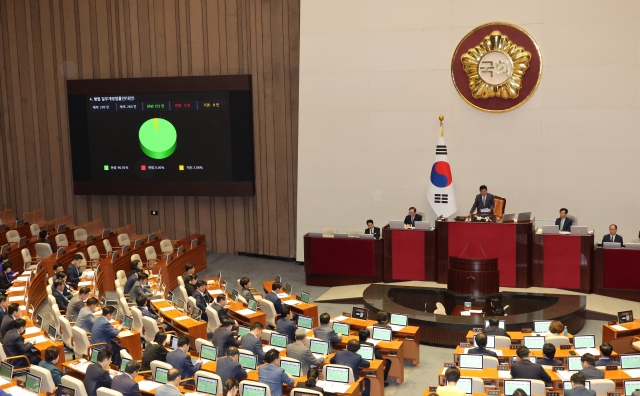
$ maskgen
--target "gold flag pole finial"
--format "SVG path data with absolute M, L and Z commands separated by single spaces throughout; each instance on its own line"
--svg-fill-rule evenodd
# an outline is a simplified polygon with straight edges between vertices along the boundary
M 440 135 L 443 136 L 444 136 L 444 129 L 443 124 L 444 116 L 442 115 L 439 116 L 440 126 L 440 130 L 441 128 Z

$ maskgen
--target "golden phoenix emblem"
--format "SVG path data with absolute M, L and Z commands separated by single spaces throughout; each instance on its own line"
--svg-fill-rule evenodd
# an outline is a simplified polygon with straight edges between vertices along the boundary
M 522 87 L 522 80 L 531 60 L 531 53 L 515 43 L 499 31 L 493 31 L 489 36 L 485 36 L 484 40 L 478 45 L 468 50 L 461 58 L 463 69 L 467 75 L 472 96 L 477 99 L 485 99 L 495 97 L 506 99 L 513 99 L 517 98 Z

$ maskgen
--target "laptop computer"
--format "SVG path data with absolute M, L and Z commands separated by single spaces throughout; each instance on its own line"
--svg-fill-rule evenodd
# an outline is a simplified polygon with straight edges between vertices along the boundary
M 253 299 L 249 299 L 248 301 L 247 299 L 247 308 L 250 310 L 255 311 L 253 312 L 257 311 L 257 301 Z
M 206 363 L 217 360 L 217 348 L 212 346 L 207 345 L 203 345 L 201 346 L 200 357 L 204 363 Z
M 179 298 L 177 302 L 176 307 L 180 312 L 184 313 L 185 311 L 185 301 Z
M 257 364 L 257 356 L 255 355 L 251 355 L 243 353 L 239 353 L 239 358 L 238 362 L 241 366 L 243 368 L 246 370 L 256 370 Z
M 619 354 L 619 359 L 621 367 L 622 370 L 633 369 L 640 369 L 640 354 L 621 354 L 620 356 Z
M 192 249 L 196 247 L 197 245 L 198 247 L 198 239 L 193 239 L 190 244 L 190 249 Z
M 301 375 L 301 363 L 296 361 L 286 360 L 281 358 L 280 362 L 280 366 L 284 371 L 287 374 L 295 378 L 299 378 Z
M 169 339 L 168 346 L 169 344 L 169 349 L 174 350 L 176 350 L 178 347 L 178 337 L 172 334 L 171 334 L 167 336 L 169 337 Z
M 238 337 L 241 337 L 249 333 L 250 332 L 250 328 L 243 326 L 238 326 Z
M 518 213 L 517 218 L 517 222 L 519 222 L 530 221 L 531 217 L 531 212 L 521 212 L 523 213 Z
M 463 354 L 459 356 L 459 368 L 464 369 L 483 369 L 483 355 L 473 355 Z
M 595 335 L 583 335 L 579 336 L 575 336 L 573 337 L 574 345 L 574 349 L 591 348 L 595 348 Z
M 375 359 L 375 350 L 373 346 L 361 345 L 359 350 L 357 352 L 362 358 L 366 360 L 371 361 Z
M 110 234 L 110 228 L 107 228 L 102 231 L 101 236 L 103 239 L 108 237 Z
M 134 249 L 138 248 L 138 247 L 142 246 L 143 241 L 142 240 L 141 238 L 134 240 Z
M 390 329 L 374 326 L 373 325 L 371 338 L 375 340 L 386 341 L 391 341 L 392 339 L 392 330 Z
M 400 330 L 408 325 L 408 315 L 398 314 L 392 314 L 394 313 L 390 314 L 390 324 L 392 328 L 392 330 L 396 331 Z
M 413 228 L 420 230 L 429 230 L 431 229 L 430 222 L 428 221 L 415 221 L 414 223 L 415 227 Z
M 505 222 L 511 222 L 515 220 L 515 213 L 508 213 L 503 215 L 502 220 L 503 224 Z
M 310 301 L 310 295 L 308 292 L 302 291 L 301 290 L 300 299 L 301 301 L 308 304 Z
M 534 320 L 533 325 L 534 323 L 534 332 L 540 334 L 544 334 L 549 333 L 549 327 L 552 321 L 548 320 Z
M 545 337 L 543 336 L 524 336 L 523 339 L 523 345 L 530 349 L 531 350 L 540 350 L 542 349 L 544 344 L 545 344 Z
M 326 373 L 325 380 L 330 382 L 349 383 L 349 368 L 335 367 L 330 366 L 326 368 Z
M 173 301 L 174 295 L 172 291 L 169 291 L 166 296 L 166 300 L 170 303 L 174 302 Z
M 75 396 L 75 389 L 62 385 L 58 385 L 55 396 Z
M 498 327 L 502 329 L 505 329 L 506 323 L 505 325 L 506 321 L 504 320 L 499 320 L 498 323 Z M 484 327 L 487 328 L 489 327 L 489 320 L 485 320 L 484 323 Z
M 360 234 L 359 237 L 361 239 L 374 239 L 374 235 L 372 234 Z
M 456 384 L 456 387 L 464 391 L 466 395 L 472 395 L 472 378 L 466 377 L 460 377 Z
M 63 232 L 66 228 L 66 224 L 64 223 L 60 223 L 62 224 L 59 224 L 57 228 L 57 232 L 59 233 Z
M 298 321 L 297 323 L 298 327 L 304 328 L 308 330 L 309 330 L 313 328 L 313 318 L 307 316 L 299 315 L 298 317 Z
M 147 238 L 147 242 L 150 242 L 156 239 L 157 238 L 156 234 L 152 233 L 150 234 L 149 234 Z
M 558 235 L 559 233 L 559 226 L 555 225 L 543 225 L 542 228 L 542 233 L 546 235 Z
M 191 318 L 197 321 L 200 321 L 202 312 L 201 309 L 200 309 L 196 307 L 192 307 L 190 315 Z
M 124 319 L 123 323 L 123 327 L 127 329 L 128 330 L 132 330 L 133 318 L 132 316 L 125 316 Z
M 208 394 L 212 395 L 216 395 L 218 394 L 217 390 L 219 385 L 217 379 L 207 377 L 203 376 L 199 376 L 196 382 L 196 392 Z
M 273 332 L 272 332 L 270 336 L 270 345 L 276 347 L 278 350 L 286 348 L 287 344 L 287 336 L 279 333 Z
M 329 342 L 314 339 L 310 339 L 310 349 L 314 356 L 317 358 L 321 357 L 321 355 L 327 355 L 329 350 Z
M 98 354 L 100 350 L 96 348 L 91 348 L 90 361 L 93 363 L 97 363 L 98 361 Z
M 356 319 L 367 320 L 368 318 L 368 311 L 370 311 L 366 308 L 354 307 L 352 309 L 352 318 Z
M 404 229 L 404 221 L 400 220 L 390 220 L 389 223 L 389 228 L 392 229 Z
M 172 259 L 172 255 L 170 252 L 168 255 L 167 253 L 166 259 L 166 263 L 170 262 Z
M 18 218 L 20 219 L 16 219 L 16 227 L 19 227 L 24 225 L 24 218 Z
M 13 371 L 13 365 L 10 364 L 6 362 L 0 362 L 0 385 L 5 385 L 11 382 L 12 381 Z
M 567 370 L 570 371 L 579 371 L 583 369 L 582 365 L 581 356 L 571 356 L 567 357 Z
M 332 236 L 335 238 L 349 238 L 349 235 L 346 233 L 336 233 Z
M 324 236 L 325 235 L 321 232 L 309 232 L 308 235 L 309 237 L 316 238 L 323 238 Z
M 289 283 L 285 283 L 285 291 L 288 295 L 292 295 L 292 290 L 293 292 L 292 285 Z
M 537 361 L 537 357 L 532 355 L 530 355 L 528 360 L 532 363 L 534 363 L 534 365 Z M 512 356 L 511 362 L 512 364 L 516 362 L 518 358 L 517 356 Z
M 604 242 L 603 241 L 602 246 L 604 249 L 614 249 L 621 248 L 621 243 L 617 242 Z
M 628 310 L 626 311 L 622 311 L 618 312 L 618 322 L 622 324 L 623 323 L 627 323 L 632 322 L 634 321 L 633 312 L 632 310 Z
M 180 246 L 179 246 L 176 252 L 176 257 L 177 257 L 184 253 L 184 246 L 182 245 Z
M 55 343 L 56 342 L 57 334 L 57 330 L 55 326 L 51 325 L 49 325 L 48 328 L 47 335 L 50 340 Z
M 518 389 L 522 389 L 527 396 L 532 396 L 531 389 L 531 380 L 504 380 L 504 396 L 512 396 L 514 392 Z
M 127 364 L 131 359 L 126 358 L 122 357 L 121 360 L 120 370 L 121 372 L 125 372 L 126 366 Z
M 571 381 L 563 381 L 563 389 L 564 391 L 571 390 L 573 389 Z M 590 381 L 585 381 L 585 386 L 584 384 L 585 389 L 590 389 Z
M 333 322 L 332 328 L 337 333 L 335 334 L 344 335 L 349 335 L 350 329 L 350 325 L 346 323 L 338 322 Z
M 238 302 L 238 298 L 239 292 L 237 290 L 233 289 L 231 294 L 231 298 L 234 302 Z
M 640 243 L 628 243 L 624 245 L 626 249 L 640 250 Z
M 242 385 L 241 386 L 241 392 L 240 396 L 266 396 L 267 392 L 267 385 L 258 385 L 248 384 L 244 384 Z
M 624 380 L 623 383 L 624 392 L 625 396 L 631 396 L 634 391 L 640 390 L 640 380 Z
M 26 390 L 35 394 L 38 395 L 40 394 L 41 384 L 41 377 L 29 373 L 26 375 L 25 386 L 25 390 Z
M 486 348 L 495 348 L 495 336 L 493 335 L 487 335 L 487 343 Z M 477 343 L 476 342 L 476 337 L 474 334 L 474 339 L 473 343 L 474 347 L 478 347 Z
M 159 383 L 166 384 L 168 380 L 168 369 L 160 367 L 156 367 L 154 373 L 153 372 L 154 381 Z
M 586 236 L 589 234 L 588 231 L 588 227 L 586 226 L 582 226 L 572 225 L 570 231 L 571 235 L 582 236 Z

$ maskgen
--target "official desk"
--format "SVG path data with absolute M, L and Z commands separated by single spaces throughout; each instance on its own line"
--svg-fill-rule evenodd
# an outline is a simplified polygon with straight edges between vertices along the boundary
M 36 251 L 35 246 L 39 238 L 37 237 L 27 238 L 27 243 L 21 246 L 15 243 L 10 244 L 10 249 L 8 253 L 9 260 L 13 265 L 13 270 L 18 273 L 22 272 L 24 265 L 24 261 L 21 253 L 24 248 L 28 249 L 33 259 L 36 260 Z M 69 242 L 69 249 L 73 248 L 77 245 L 73 239 L 73 230 L 67 230 L 61 233 L 66 235 Z M 55 240 L 54 239 L 57 234 L 51 233 L 49 240 L 56 246 Z M 53 257 L 55 258 L 56 251 L 53 251 Z M 86 248 L 84 253 L 86 257 Z
M 531 336 L 531 333 L 524 333 L 520 331 L 506 331 L 510 337 L 512 344 L 522 344 L 523 338 L 525 336 Z M 469 330 L 466 335 L 466 342 L 473 343 L 473 339 L 475 335 L 480 333 L 473 332 L 473 330 Z M 568 333 L 569 342 L 573 343 L 573 335 L 570 333 Z
M 406 280 L 413 280 L 436 281 L 437 268 L 436 253 L 436 232 L 431 230 L 403 229 L 391 229 L 388 225 L 383 228 L 384 254 L 384 282 L 392 282 Z
M 304 241 L 305 284 L 316 286 L 333 286 L 382 282 L 384 277 L 384 248 L 382 240 L 378 240 L 354 238 L 337 238 L 311 237 L 306 233 Z
M 533 287 L 557 288 L 573 290 L 589 294 L 592 288 L 592 271 L 594 236 L 549 235 L 535 234 L 533 238 L 533 255 L 532 259 L 533 277 Z
M 606 342 L 611 344 L 615 351 L 619 353 L 639 353 L 632 345 L 636 337 L 640 335 L 640 319 L 636 319 L 634 322 L 619 324 L 615 325 L 603 324 L 602 335 L 602 343 Z M 617 327 L 622 326 L 625 330 L 622 330 Z
M 628 249 L 605 249 L 597 247 L 595 253 L 594 283 L 593 292 L 597 294 L 618 298 L 640 302 L 640 272 L 640 250 Z M 620 311 L 627 308 L 620 307 Z
M 291 296 L 281 299 L 283 304 L 287 304 L 294 313 L 305 316 L 313 318 L 313 326 L 315 327 L 319 326 L 318 308 L 316 304 L 309 303 L 305 303 L 300 300 L 299 296 L 293 295 L 289 295 Z M 268 294 L 272 291 L 272 283 L 275 281 L 263 281 L 262 284 L 264 292 Z M 295 305 L 290 304 L 295 301 Z M 288 304 L 285 302 L 287 301 L 291 302 Z
M 480 245 L 487 258 L 497 258 L 500 272 L 500 287 L 516 287 L 525 288 L 531 286 L 531 255 L 533 228 L 533 221 L 520 222 L 500 223 L 491 222 L 437 221 L 436 228 L 438 235 L 438 259 L 438 283 L 447 283 L 448 256 L 458 256 L 470 245 Z

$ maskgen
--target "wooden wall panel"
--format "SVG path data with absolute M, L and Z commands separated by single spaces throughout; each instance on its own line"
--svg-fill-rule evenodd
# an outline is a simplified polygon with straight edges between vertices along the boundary
M 205 233 L 209 250 L 226 253 L 241 251 L 276 256 L 295 257 L 295 227 L 296 221 L 299 34 L 299 0 L 106 0 L 97 2 L 88 0 L 4 0 L 0 5 L 0 209 L 13 208 L 17 214 L 39 208 L 50 219 L 66 213 L 73 213 L 77 225 L 99 217 L 112 229 L 132 222 L 141 234 L 165 228 L 171 238 L 181 238 L 191 233 Z M 74 196 L 66 103 L 66 79 L 216 75 L 221 74 L 252 74 L 253 89 L 256 197 Z M 160 210 L 159 216 L 150 216 L 150 210 Z

